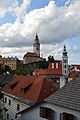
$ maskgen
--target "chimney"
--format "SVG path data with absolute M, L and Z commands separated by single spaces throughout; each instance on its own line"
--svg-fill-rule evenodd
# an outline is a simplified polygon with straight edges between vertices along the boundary
M 66 86 L 66 83 L 67 81 L 65 76 L 61 76 L 60 79 L 60 88 L 62 88 L 65 84 Z

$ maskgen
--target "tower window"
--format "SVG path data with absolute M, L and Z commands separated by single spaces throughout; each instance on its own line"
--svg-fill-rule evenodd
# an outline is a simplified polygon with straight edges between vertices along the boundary
M 65 69 L 65 73 L 66 75 L 66 71 Z
M 38 48 L 35 49 L 38 50 Z
M 66 69 L 66 64 L 65 67 Z
M 64 63 L 66 63 L 66 60 L 64 60 Z

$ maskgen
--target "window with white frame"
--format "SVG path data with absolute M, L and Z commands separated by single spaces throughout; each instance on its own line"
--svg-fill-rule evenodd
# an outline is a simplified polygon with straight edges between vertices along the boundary
M 56 63 L 56 69 L 58 69 L 58 63 Z
M 52 68 L 54 68 L 54 63 L 52 63 Z

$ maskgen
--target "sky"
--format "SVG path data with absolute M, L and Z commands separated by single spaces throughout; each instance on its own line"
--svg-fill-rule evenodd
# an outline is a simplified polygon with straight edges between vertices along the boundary
M 35 37 L 36 32 L 38 34 L 41 45 L 41 57 L 42 55 L 47 58 L 49 55 L 53 55 L 55 59 L 62 59 L 61 56 L 62 56 L 63 46 L 66 45 L 67 47 L 68 54 L 69 60 L 69 64 L 74 64 L 72 63 L 79 64 L 80 64 L 80 18 L 80 0 L 4 0 L 0 2 L 0 54 L 4 57 L 12 56 L 16 56 L 21 59 L 23 59 L 24 54 L 29 51 L 33 51 L 33 44 Z

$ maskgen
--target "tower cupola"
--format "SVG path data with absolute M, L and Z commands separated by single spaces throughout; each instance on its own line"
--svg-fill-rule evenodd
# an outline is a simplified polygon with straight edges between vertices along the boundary
M 67 55 L 66 46 L 64 44 L 63 54 L 62 52 L 62 57 L 67 57 Z

